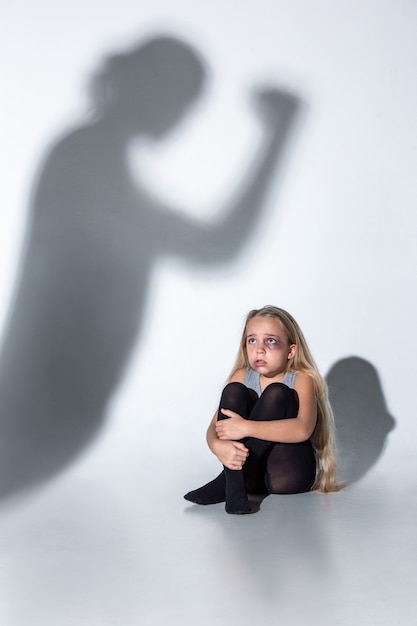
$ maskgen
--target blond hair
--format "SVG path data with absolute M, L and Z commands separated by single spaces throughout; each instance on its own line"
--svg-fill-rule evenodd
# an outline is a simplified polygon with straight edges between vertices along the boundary
M 272 317 L 278 319 L 282 324 L 285 330 L 290 344 L 294 344 L 296 348 L 294 356 L 288 360 L 287 372 L 305 372 L 313 378 L 317 401 L 317 422 L 311 440 L 316 458 L 317 469 L 315 482 L 312 489 L 324 492 L 337 491 L 342 487 L 337 482 L 335 476 L 335 433 L 333 413 L 329 402 L 327 384 L 319 372 L 303 334 L 295 319 L 286 311 L 277 307 L 269 305 L 250 311 L 246 318 L 238 353 L 232 373 L 241 368 L 249 366 L 246 344 L 247 340 L 247 329 L 249 321 L 255 317 Z

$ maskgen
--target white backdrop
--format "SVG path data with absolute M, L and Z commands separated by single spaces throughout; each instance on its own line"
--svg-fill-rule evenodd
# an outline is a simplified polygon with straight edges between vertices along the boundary
M 411 2 L 288 2 L 202 3 L 157 1 L 145 7 L 126 0 L 119 2 L 56 5 L 45 0 L 33 6 L 25 1 L 3 8 L 3 83 L 2 150 L 3 164 L 0 290 L 3 321 L 11 295 L 35 176 L 46 151 L 62 132 L 83 121 L 87 111 L 85 85 L 106 57 L 130 48 L 152 33 L 168 32 L 192 44 L 206 60 L 211 76 L 205 95 L 178 131 L 159 143 L 132 150 L 133 170 L 139 158 L 143 180 L 151 192 L 192 215 L 216 216 L 231 193 L 240 185 L 261 127 L 251 100 L 251 90 L 265 83 L 289 89 L 305 103 L 284 165 L 271 188 L 258 225 L 242 253 L 232 263 L 209 269 L 190 267 L 187 263 L 163 258 L 154 270 L 147 306 L 146 328 L 133 351 L 129 370 L 112 406 L 110 423 L 129 412 L 134 429 L 138 400 L 159 384 L 161 357 L 167 367 L 164 379 L 168 395 L 176 395 L 170 413 L 206 423 L 234 357 L 243 317 L 248 310 L 270 302 L 288 309 L 300 321 L 324 375 L 339 359 L 354 355 L 370 361 L 379 373 L 389 410 L 397 421 L 384 463 L 406 463 L 415 428 L 412 394 L 415 339 L 412 331 L 416 310 L 414 289 L 416 220 L 413 209 L 417 192 L 412 180 L 416 162 L 416 82 L 414 78 L 416 6 Z M 171 419 L 162 400 L 152 410 L 163 428 Z M 189 409 L 183 414 L 185 380 Z
M 413 331 L 417 312 L 415 289 L 416 249 L 417 84 L 415 78 L 417 7 L 411 0 L 297 0 L 237 0 L 204 2 L 155 0 L 150 4 L 119 0 L 61 3 L 43 0 L 33 3 L 22 0 L 2 6 L 2 169 L 0 249 L 0 321 L 5 328 L 30 208 L 31 192 L 45 153 L 63 132 L 82 123 L 89 109 L 85 90 L 90 78 L 107 56 L 127 50 L 154 33 L 169 33 L 189 43 L 203 56 L 211 75 L 204 96 L 178 129 L 158 143 L 132 145 L 129 156 L 131 170 L 155 197 L 195 218 L 214 219 L 244 181 L 247 164 L 260 139 L 260 123 L 251 92 L 266 83 L 292 92 L 304 103 L 283 162 L 275 174 L 257 224 L 241 253 L 228 263 L 206 267 L 169 257 L 161 258 L 153 268 L 142 329 L 132 350 L 121 384 L 115 389 L 103 425 L 91 445 L 66 470 L 66 489 L 93 482 L 96 489 L 130 490 L 130 480 L 149 462 L 162 480 L 168 466 L 180 494 L 208 477 L 217 465 L 205 448 L 204 433 L 236 353 L 243 318 L 249 309 L 271 303 L 289 310 L 301 325 L 324 375 L 341 359 L 356 356 L 372 364 L 380 379 L 386 408 L 396 421 L 383 455 L 370 471 L 384 484 L 416 485 L 414 365 L 417 342 Z M 35 492 L 9 506 L 23 506 L 24 498 L 37 501 Z M 51 508 L 57 493 L 46 483 L 43 499 L 51 488 Z

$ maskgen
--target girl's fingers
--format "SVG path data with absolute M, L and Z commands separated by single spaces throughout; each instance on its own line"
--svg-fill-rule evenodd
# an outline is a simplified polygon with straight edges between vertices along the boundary
M 233 412 L 234 411 L 227 409 L 222 409 L 224 408 L 220 409 L 220 412 L 225 415 L 229 417 L 237 416 L 237 413 Z
M 243 463 L 230 463 L 229 468 L 230 469 L 239 470 L 243 468 Z

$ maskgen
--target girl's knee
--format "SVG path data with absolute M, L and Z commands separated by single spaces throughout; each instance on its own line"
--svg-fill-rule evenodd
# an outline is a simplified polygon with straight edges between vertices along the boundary
M 257 399 L 257 393 L 246 387 L 243 383 L 237 382 L 232 382 L 227 384 L 223 390 L 220 403 L 220 407 L 230 409 L 242 414 L 242 416 L 247 417 L 250 410 Z
M 263 393 L 264 397 L 272 394 L 281 398 L 290 398 L 294 396 L 294 390 L 289 387 L 285 384 L 280 382 L 275 382 L 268 385 L 265 389 Z
M 226 400 L 226 402 L 230 400 L 234 400 L 238 398 L 244 397 L 247 389 L 242 383 L 238 382 L 231 382 L 226 385 L 223 390 L 221 399 L 222 405 Z
M 276 382 L 278 383 L 272 383 L 266 387 L 263 393 L 264 397 L 273 397 L 274 401 L 279 402 L 284 402 L 289 404 L 293 404 L 295 402 L 298 406 L 298 398 L 297 394 L 295 390 L 282 383 Z
M 295 417 L 298 412 L 298 397 L 295 390 L 282 383 L 272 383 L 266 387 L 261 397 L 261 419 L 282 419 L 286 417 Z
M 230 390 L 246 390 L 247 388 L 243 383 L 234 381 L 236 382 L 231 382 L 229 383 L 225 386 L 223 391 Z

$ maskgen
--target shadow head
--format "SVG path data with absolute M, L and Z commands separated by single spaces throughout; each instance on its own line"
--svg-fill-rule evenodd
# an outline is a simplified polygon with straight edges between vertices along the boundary
M 177 125 L 189 108 L 201 94 L 207 75 L 206 65 L 199 53 L 190 45 L 176 38 L 169 36 L 157 36 L 149 39 L 126 53 L 114 55 L 108 58 L 100 72 L 93 77 L 90 87 L 91 97 L 96 116 L 100 119 L 110 118 L 112 123 L 123 127 L 131 135 L 139 134 L 155 138 L 161 137 Z
M 395 420 L 390 414 L 387 408 L 381 383 L 376 369 L 368 360 L 353 356 L 341 360 L 334 364 L 326 377 L 329 389 L 329 394 L 334 414 L 338 447 L 338 478 L 349 483 L 355 482 L 365 476 L 381 457 L 387 444 L 388 436 L 395 426 Z

